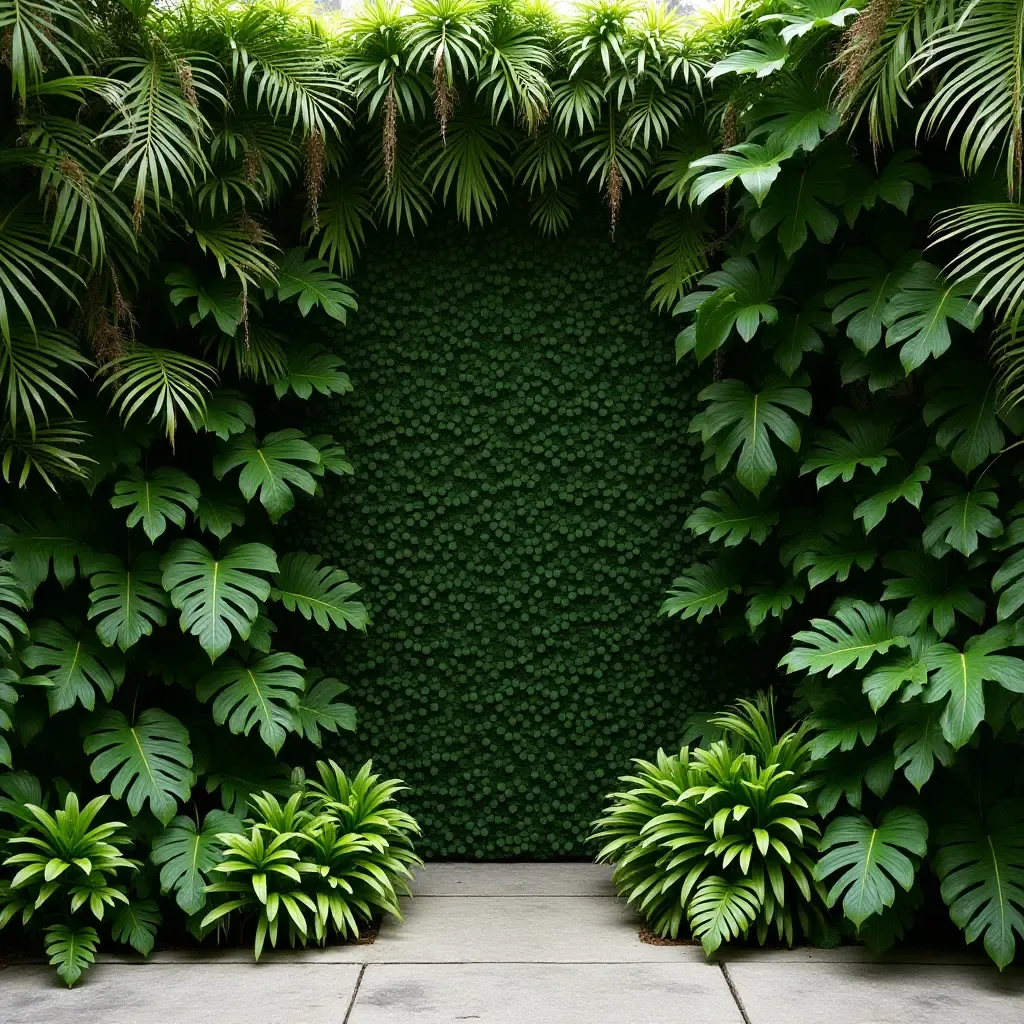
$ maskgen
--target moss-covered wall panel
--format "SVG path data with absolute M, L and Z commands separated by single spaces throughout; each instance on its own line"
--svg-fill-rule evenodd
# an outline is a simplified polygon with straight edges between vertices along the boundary
M 366 637 L 305 632 L 306 655 L 348 683 L 360 716 L 357 734 L 332 750 L 351 762 L 370 753 L 382 771 L 404 777 L 413 788 L 407 801 L 424 825 L 427 856 L 498 858 L 583 855 L 588 825 L 628 760 L 677 743 L 688 714 L 736 695 L 737 683 L 720 661 L 715 627 L 658 619 L 665 588 L 691 557 L 683 522 L 702 490 L 699 447 L 685 431 L 701 381 L 674 362 L 672 323 L 648 310 L 643 274 L 651 253 L 642 233 L 621 230 L 614 244 L 598 214 L 562 240 L 546 241 L 513 220 L 471 235 L 454 226 L 435 228 L 412 239 L 375 238 L 354 282 L 361 306 L 346 328 L 330 328 L 329 342 L 345 359 L 355 393 L 320 405 L 313 425 L 338 436 L 355 465 L 355 480 L 329 483 L 317 519 L 294 522 L 295 544 L 320 552 L 360 582 L 374 622 Z

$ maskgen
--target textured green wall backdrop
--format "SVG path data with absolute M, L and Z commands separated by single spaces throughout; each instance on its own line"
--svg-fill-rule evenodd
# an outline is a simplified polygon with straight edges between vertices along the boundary
M 476 858 L 585 856 L 588 826 L 631 758 L 678 744 L 688 714 L 734 697 L 740 687 L 718 655 L 716 628 L 657 618 L 658 607 L 674 574 L 690 561 L 691 544 L 681 525 L 702 490 L 699 446 L 685 431 L 701 381 L 674 363 L 672 323 L 649 312 L 643 274 L 651 253 L 641 231 L 622 228 L 614 244 L 599 212 L 562 239 L 548 242 L 513 220 L 476 232 L 444 225 L 411 239 L 376 238 L 364 256 L 355 282 L 360 310 L 327 340 L 345 359 L 355 393 L 319 406 L 313 425 L 338 436 L 355 466 L 355 481 L 330 483 L 314 518 L 294 521 L 295 545 L 319 551 L 360 583 L 374 622 L 365 637 L 305 632 L 306 653 L 351 686 L 348 698 L 359 708 L 358 732 L 331 751 L 351 763 L 371 753 L 379 770 L 404 777 L 412 788 L 407 802 L 423 824 L 426 856 Z

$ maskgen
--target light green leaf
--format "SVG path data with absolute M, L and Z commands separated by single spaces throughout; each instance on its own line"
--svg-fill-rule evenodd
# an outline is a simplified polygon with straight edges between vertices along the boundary
M 99 942 L 99 936 L 93 927 L 73 928 L 63 924 L 58 924 L 46 927 L 45 949 L 51 966 L 56 966 L 58 976 L 71 988 L 95 961 L 95 955 Z
M 177 904 L 188 915 L 199 913 L 207 903 L 205 888 L 213 868 L 219 861 L 222 848 L 216 837 L 222 833 L 238 833 L 242 831 L 242 823 L 240 819 L 223 811 L 215 810 L 207 814 L 200 830 L 194 820 L 186 816 L 175 817 L 153 841 L 151 859 L 160 869 L 160 883 L 163 893 L 174 891 Z
M 771 35 L 764 39 L 748 39 L 741 42 L 743 49 L 733 52 L 720 60 L 709 69 L 707 76 L 709 81 L 726 74 L 754 74 L 759 79 L 767 77 L 784 66 L 788 56 L 787 45 L 777 36 Z
M 979 537 L 995 538 L 1004 531 L 1001 522 L 990 510 L 998 505 L 998 497 L 992 477 L 983 477 L 971 489 L 946 488 L 947 496 L 931 505 L 926 515 L 927 525 L 922 538 L 925 547 L 940 557 L 950 547 L 969 557 L 978 549 Z
M 893 434 L 893 424 L 889 416 L 838 408 L 831 414 L 845 432 L 846 436 L 831 430 L 820 430 L 815 436 L 815 444 L 800 469 L 801 475 L 817 469 L 816 485 L 819 490 L 839 478 L 848 483 L 852 480 L 856 469 L 863 466 L 876 475 L 886 466 L 889 458 L 899 458 L 899 453 L 890 444 Z
M 297 733 L 319 748 L 322 744 L 321 729 L 335 735 L 339 730 L 354 731 L 356 726 L 356 710 L 350 705 L 339 702 L 335 699 L 349 688 L 332 677 L 320 678 L 321 672 L 317 669 L 312 669 L 306 674 L 305 691 L 294 709 Z
M 759 18 L 759 22 L 781 22 L 784 26 L 779 34 L 785 44 L 812 31 L 823 28 L 843 28 L 848 19 L 857 17 L 861 12 L 857 6 L 843 6 L 842 0 L 790 0 L 785 11 L 781 13 L 765 15 Z
M 264 544 L 248 543 L 235 547 L 218 560 L 204 547 L 194 540 L 181 540 L 175 544 L 161 562 L 163 587 L 169 593 L 174 607 L 181 610 L 181 629 L 196 636 L 212 662 L 229 647 L 233 630 L 242 640 L 246 639 L 259 612 L 259 603 L 269 598 L 271 586 L 259 573 L 274 573 L 278 571 L 276 555 Z
M 119 654 L 101 647 L 93 636 L 83 632 L 78 638 L 60 623 L 52 620 L 43 620 L 31 629 L 32 644 L 22 652 L 22 660 L 28 667 L 39 670 L 48 681 L 47 698 L 51 715 L 71 708 L 78 702 L 89 712 L 95 707 L 97 689 L 105 701 L 110 701 L 124 678 L 124 664 Z
M 679 615 L 683 620 L 696 616 L 699 623 L 712 612 L 720 609 L 728 598 L 730 593 L 740 593 L 741 587 L 733 573 L 720 563 L 716 562 L 708 565 L 698 564 L 691 567 L 674 581 L 666 599 L 659 610 L 660 615 Z
M 191 770 L 193 761 L 187 729 L 175 718 L 159 709 L 152 708 L 142 712 L 133 726 L 120 711 L 110 710 L 86 735 L 84 750 L 87 755 L 95 754 L 89 770 L 94 781 L 100 782 L 116 771 L 110 783 L 110 793 L 116 799 L 125 798 L 132 815 L 138 815 L 147 801 L 155 818 L 165 824 L 174 817 L 178 801 L 188 801 L 195 778 Z
M 273 384 L 276 397 L 281 399 L 290 389 L 301 399 L 308 399 L 314 390 L 325 396 L 346 394 L 353 390 L 349 375 L 339 370 L 344 361 L 338 356 L 325 350 L 315 343 L 289 351 L 287 374 L 274 380 Z
M 163 918 L 154 900 L 137 900 L 127 904 L 118 904 L 113 911 L 111 919 L 112 934 L 115 941 L 128 945 L 144 956 L 148 956 L 154 947 L 156 935 Z
M 212 670 L 198 682 L 196 693 L 200 701 L 205 702 L 214 696 L 213 713 L 216 724 L 227 724 L 232 733 L 248 735 L 254 727 L 258 727 L 261 739 L 277 754 L 284 742 L 287 732 L 296 729 L 295 711 L 304 689 L 303 662 L 294 655 L 285 652 L 259 656 L 247 662 L 232 660 Z
M 123 563 L 114 556 L 105 556 L 90 577 L 90 599 L 89 620 L 98 619 L 95 628 L 101 643 L 108 647 L 116 644 L 123 652 L 153 631 L 154 626 L 164 626 L 169 601 L 161 585 L 158 556 L 153 552 L 144 552 L 133 564 L 130 570 L 126 570 Z
M 147 537 L 153 542 L 166 531 L 168 520 L 180 527 L 184 527 L 186 519 L 185 511 L 195 512 L 200 492 L 198 484 L 182 471 L 167 467 L 160 467 L 147 476 L 139 467 L 131 470 L 127 478 L 117 481 L 110 502 L 115 509 L 130 507 L 126 525 L 130 528 L 141 522 Z
M 316 483 L 313 473 L 320 464 L 320 453 L 303 432 L 292 428 L 268 434 L 260 443 L 252 432 L 248 431 L 228 442 L 214 459 L 213 468 L 215 476 L 220 480 L 233 469 L 240 467 L 239 487 L 246 500 L 251 500 L 257 492 L 272 521 L 276 523 L 295 503 L 293 486 L 311 495 L 315 491 Z
M 886 812 L 876 827 L 864 816 L 847 816 L 832 820 L 819 845 L 823 855 L 815 870 L 815 878 L 823 882 L 840 871 L 827 896 L 827 903 L 831 908 L 842 895 L 844 915 L 858 927 L 869 917 L 893 905 L 896 897 L 894 882 L 908 892 L 914 883 L 916 868 L 910 856 L 923 857 L 927 850 L 928 827 L 921 815 L 910 809 L 897 807 Z
M 863 669 L 874 655 L 887 653 L 893 646 L 907 647 L 909 640 L 895 631 L 893 616 L 880 606 L 857 600 L 850 600 L 836 610 L 835 616 L 838 622 L 828 619 L 815 618 L 811 620 L 812 630 L 800 631 L 794 635 L 793 640 L 805 646 L 795 647 L 785 654 L 778 664 L 787 666 L 787 673 L 803 670 L 813 674 L 828 670 L 829 679 L 853 664 L 858 669 Z
M 307 621 L 312 618 L 325 631 L 332 625 L 345 629 L 349 626 L 365 631 L 370 618 L 363 603 L 350 600 L 361 588 L 350 581 L 343 570 L 330 566 L 321 566 L 322 557 L 309 553 L 297 552 L 284 555 L 270 597 L 281 601 L 289 611 L 298 611 Z
M 721 153 L 707 155 L 691 162 L 691 168 L 702 171 L 692 182 L 689 195 L 690 203 L 700 205 L 717 192 L 727 187 L 738 178 L 745 189 L 751 194 L 758 205 L 762 203 L 781 171 L 781 163 L 792 155 L 792 149 L 773 142 L 763 145 L 748 143 L 740 143 Z
M 297 296 L 300 313 L 305 317 L 313 307 L 319 306 L 325 314 L 342 323 L 346 322 L 348 310 L 358 308 L 354 293 L 338 276 L 331 272 L 327 263 L 321 259 L 309 258 L 305 247 L 300 246 L 292 249 L 287 253 L 277 269 L 277 286 L 267 285 L 264 290 L 267 297 L 275 293 L 280 302 Z
M 255 416 L 253 410 L 241 392 L 221 389 L 215 392 L 206 399 L 205 406 L 189 417 L 194 429 L 209 432 L 226 441 L 232 436 L 243 432 L 255 425 Z
M 727 547 L 735 546 L 748 538 L 759 544 L 763 543 L 778 520 L 778 512 L 764 506 L 748 492 L 727 481 L 722 490 L 706 491 L 700 497 L 705 504 L 697 509 L 685 520 L 684 527 L 693 531 L 696 536 L 706 536 L 709 543 L 723 543 Z

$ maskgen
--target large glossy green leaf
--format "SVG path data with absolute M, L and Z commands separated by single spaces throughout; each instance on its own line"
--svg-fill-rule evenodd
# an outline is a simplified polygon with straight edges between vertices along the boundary
M 1013 628 L 1002 624 L 969 639 L 962 650 L 947 643 L 935 644 L 924 657 L 929 671 L 929 684 L 924 697 L 928 703 L 946 701 L 940 721 L 943 735 L 957 750 L 969 741 L 985 717 L 984 681 L 992 681 L 1015 693 L 1024 693 L 1024 659 L 994 653 L 1015 645 Z
M 950 363 L 944 362 L 943 367 L 930 376 L 926 383 L 927 401 L 923 410 L 924 422 L 929 425 L 936 425 L 936 443 L 950 453 L 954 463 L 967 474 L 1004 448 L 1004 434 L 997 416 L 996 382 L 987 367 L 977 362 L 960 360 Z
M 90 599 L 89 620 L 95 620 L 96 634 L 107 648 L 116 644 L 123 652 L 144 637 L 152 634 L 153 627 L 166 624 L 169 601 L 161 585 L 159 558 L 155 552 L 143 552 L 128 569 L 115 556 L 106 556 L 99 561 L 90 578 Z
M 702 171 L 692 182 L 689 195 L 691 204 L 702 204 L 715 193 L 728 186 L 737 178 L 759 206 L 762 203 L 781 172 L 781 163 L 793 154 L 793 150 L 776 142 L 763 145 L 748 142 L 738 144 L 723 152 L 698 158 L 691 163 L 691 169 Z
M 259 574 L 278 572 L 275 553 L 264 544 L 250 543 L 237 546 L 218 559 L 195 540 L 181 540 L 175 544 L 161 562 L 163 588 L 169 592 L 173 606 L 181 611 L 181 629 L 196 636 L 212 662 L 229 647 L 233 632 L 245 640 L 259 613 L 259 603 L 270 597 L 270 583 Z
M 857 17 L 861 10 L 856 6 L 844 5 L 842 0 L 791 0 L 785 11 L 762 16 L 758 20 L 765 23 L 778 22 L 783 25 L 780 31 L 780 37 L 786 45 L 793 40 L 817 29 L 842 29 L 849 19 Z
M 906 701 L 922 692 L 927 682 L 928 669 L 925 658 L 930 648 L 937 638 L 930 629 L 924 628 L 910 636 L 909 646 L 877 663 L 862 682 L 862 691 L 868 698 L 873 711 L 877 713 L 894 694 L 901 691 L 901 698 Z
M 723 75 L 733 73 L 744 75 L 753 73 L 758 79 L 764 78 L 781 69 L 785 64 L 788 57 L 787 45 L 777 36 L 771 35 L 764 39 L 746 39 L 741 42 L 742 49 L 733 52 L 716 62 L 710 69 L 707 77 L 711 81 Z
M 926 514 L 927 525 L 922 538 L 925 547 L 940 558 L 951 547 L 968 557 L 978 550 L 980 537 L 992 538 L 1000 536 L 1003 531 L 1002 522 L 990 510 L 998 505 L 998 495 L 993 479 L 986 476 L 977 481 L 970 489 L 951 487 L 944 489 L 945 496 L 930 506 Z
M 198 682 L 196 693 L 203 703 L 214 697 L 213 712 L 217 724 L 227 723 L 231 733 L 247 735 L 257 727 L 262 740 L 277 754 L 289 732 L 297 727 L 295 711 L 304 690 L 303 662 L 295 656 L 287 653 L 273 653 L 256 657 L 247 662 L 234 659 L 212 670 Z
M 854 518 L 863 520 L 865 533 L 869 533 L 882 522 L 893 503 L 903 499 L 916 509 L 920 508 L 923 495 L 923 485 L 931 480 L 932 472 L 929 463 L 937 459 L 937 452 L 930 448 L 909 471 L 897 464 L 881 477 L 879 488 L 860 501 L 854 509 Z
M 90 768 L 91 777 L 98 783 L 116 772 L 109 785 L 115 799 L 125 799 L 132 814 L 138 815 L 146 802 L 156 818 L 165 824 L 175 816 L 178 802 L 188 801 L 195 778 L 191 770 L 193 761 L 187 729 L 174 717 L 159 709 L 147 709 L 133 724 L 119 711 L 111 710 L 87 733 L 83 748 L 86 754 L 94 755 Z
M 214 810 L 207 814 L 200 829 L 192 818 L 185 816 L 175 817 L 153 841 L 151 859 L 160 869 L 160 885 L 164 893 L 174 891 L 177 904 L 187 915 L 194 915 L 204 908 L 207 898 L 205 888 L 212 870 L 219 861 L 222 848 L 216 837 L 222 833 L 237 833 L 242 831 L 241 819 L 224 811 Z
M 895 883 L 908 892 L 914 882 L 916 867 L 910 855 L 923 858 L 927 850 L 928 826 L 919 813 L 907 808 L 898 807 L 885 812 L 877 826 L 863 816 L 846 816 L 833 820 L 826 830 L 820 845 L 823 855 L 816 868 L 814 877 L 823 882 L 838 873 L 827 896 L 828 905 L 832 906 L 843 896 L 843 914 L 858 927 L 869 917 L 893 905 L 896 897 Z
M 141 523 L 147 537 L 153 542 L 166 531 L 169 521 L 180 527 L 185 527 L 186 511 L 195 512 L 200 492 L 199 485 L 181 470 L 160 466 L 149 475 L 139 468 L 132 469 L 127 477 L 116 482 L 110 502 L 113 508 L 130 508 L 126 524 L 130 528 Z
M 288 611 L 297 611 L 307 620 L 312 619 L 325 630 L 333 625 L 345 629 L 350 626 L 364 631 L 370 620 L 364 604 L 350 599 L 362 588 L 350 581 L 345 571 L 335 567 L 321 565 L 321 556 L 300 552 L 283 555 L 270 597 L 282 602 Z
M 94 710 L 97 690 L 105 701 L 110 701 L 124 678 L 124 665 L 119 653 L 102 648 L 94 636 L 76 623 L 71 624 L 73 632 L 60 623 L 52 620 L 45 620 L 33 626 L 31 632 L 32 643 L 22 652 L 22 659 L 28 667 L 38 670 L 49 682 L 47 697 L 51 715 L 71 708 L 78 702 L 88 711 Z
M 916 262 L 901 279 L 898 289 L 885 308 L 883 320 L 887 327 L 886 347 L 901 345 L 900 358 L 907 373 L 917 369 L 930 357 L 938 358 L 947 351 L 951 343 L 949 320 L 974 332 L 981 320 L 978 304 L 972 300 L 973 282 L 958 283 L 947 281 L 938 268 L 926 262 Z
M 927 709 L 916 703 L 911 703 L 901 710 L 901 727 L 896 734 L 893 744 L 896 770 L 902 769 L 907 779 L 919 792 L 932 776 L 936 762 L 948 767 L 955 761 L 955 751 L 943 735 L 939 713 L 934 709 Z
M 830 678 L 852 665 L 862 670 L 874 656 L 887 653 L 892 647 L 906 647 L 910 641 L 896 631 L 893 616 L 880 606 L 857 600 L 849 600 L 835 610 L 836 620 L 817 618 L 811 620 L 812 630 L 799 631 L 792 639 L 801 645 L 793 647 L 778 663 L 786 666 L 789 673 L 804 670 L 811 674 L 827 671 Z
M 199 500 L 196 511 L 196 520 L 201 530 L 211 533 L 220 540 L 228 536 L 233 528 L 244 524 L 245 516 L 242 510 L 233 502 L 216 494 L 204 493 Z
M 203 407 L 190 417 L 194 429 L 212 433 L 222 440 L 227 440 L 231 437 L 255 426 L 255 413 L 241 392 L 221 389 L 216 391 L 207 398 Z M 254 346 L 250 335 L 250 353 Z
M 252 432 L 248 431 L 228 442 L 214 459 L 213 467 L 216 478 L 221 479 L 232 470 L 241 467 L 238 486 L 246 500 L 251 500 L 259 491 L 259 498 L 274 523 L 295 505 L 293 486 L 311 495 L 316 490 L 315 470 L 320 464 L 320 453 L 303 432 L 295 429 L 286 429 L 269 434 L 260 442 Z
M 87 576 L 95 557 L 84 539 L 82 518 L 74 516 L 70 509 L 61 509 L 57 515 L 51 515 L 46 509 L 40 509 L 29 518 L 13 517 L 7 522 L 0 524 L 0 552 L 9 555 L 12 572 L 22 588 L 30 597 L 51 572 L 65 589 L 73 582 L 79 570 Z
M 941 894 L 956 925 L 965 931 L 965 939 L 970 943 L 981 937 L 986 951 L 1000 969 L 1012 963 L 1016 949 L 1015 933 L 1024 940 L 1024 800 L 1009 799 L 997 803 L 983 819 L 965 807 L 956 809 L 958 820 L 940 829 L 934 867 L 941 881 Z
M 736 475 L 741 484 L 757 496 L 777 472 L 777 463 L 772 449 L 771 434 L 794 451 L 799 451 L 801 440 L 800 430 L 787 409 L 807 416 L 811 410 L 811 393 L 784 378 L 769 374 L 757 393 L 740 380 L 726 380 L 711 385 L 699 393 L 699 399 L 709 404 L 691 421 L 690 432 L 700 430 L 703 441 L 714 455 L 716 470 L 722 472 L 739 451 Z

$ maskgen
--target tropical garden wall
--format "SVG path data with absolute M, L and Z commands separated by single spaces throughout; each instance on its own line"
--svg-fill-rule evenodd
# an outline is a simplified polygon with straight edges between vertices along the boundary
M 0 375 L 3 379 L 0 772 L 0 928 L 24 947 L 42 946 L 71 985 L 106 943 L 251 942 L 256 947 L 347 939 L 397 905 L 419 853 L 482 857 L 579 855 L 589 819 L 592 849 L 657 933 L 697 936 L 709 952 L 728 941 L 864 941 L 884 949 L 939 911 L 1004 967 L 1024 930 L 1024 829 L 1019 730 L 1024 723 L 1019 495 L 1022 127 L 1020 5 L 999 0 L 874 0 L 862 8 L 821 0 L 723 4 L 692 17 L 606 0 L 558 13 L 540 4 L 453 0 L 377 3 L 331 23 L 282 4 L 0 0 L 0 63 L 5 95 L 0 226 Z

